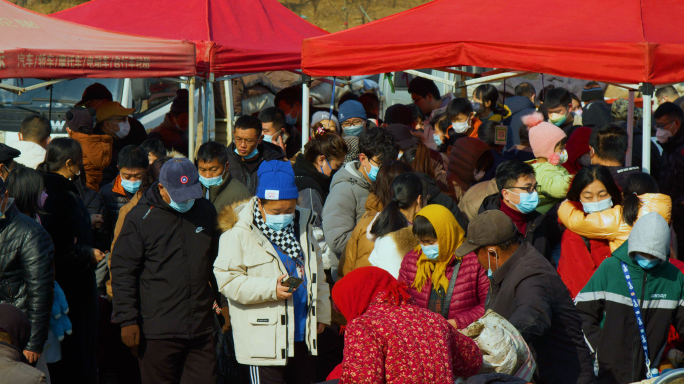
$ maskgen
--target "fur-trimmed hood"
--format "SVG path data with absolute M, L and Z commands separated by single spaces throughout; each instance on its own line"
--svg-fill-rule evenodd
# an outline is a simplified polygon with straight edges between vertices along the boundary
M 217 220 L 217 226 L 221 234 L 233 228 L 240 218 L 240 214 L 244 211 L 247 206 L 253 206 L 248 203 L 254 204 L 256 197 L 251 197 L 253 198 L 236 202 L 229 206 L 225 206 L 219 214 Z

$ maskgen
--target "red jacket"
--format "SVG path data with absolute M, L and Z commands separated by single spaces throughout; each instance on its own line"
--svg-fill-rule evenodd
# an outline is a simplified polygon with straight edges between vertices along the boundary
M 471 253 L 464 257 L 457 276 L 449 311 L 448 318 L 456 320 L 459 329 L 463 329 L 484 315 L 484 306 L 489 287 L 489 283 L 485 269 L 481 267 L 475 254 Z M 432 289 L 432 284 L 425 284 L 420 292 L 411 286 L 416 276 L 419 253 L 414 250 L 406 254 L 402 262 L 398 280 L 406 283 L 409 287 L 409 292 L 419 307 L 428 308 L 429 296 Z M 454 261 L 446 268 L 446 277 L 451 278 L 455 263 Z
M 350 321 L 345 331 L 345 343 L 341 377 L 339 383 L 416 383 L 453 384 L 456 377 L 468 377 L 478 373 L 482 364 L 482 355 L 476 343 L 468 337 L 459 333 L 439 315 L 411 304 L 395 306 L 380 302 L 376 297 L 365 313 Z
M 606 259 L 611 256 L 611 250 L 607 240 L 590 240 L 591 254 L 589 251 L 583 238 L 570 230 L 566 229 L 563 234 L 561 242 L 561 255 L 557 271 L 570 293 L 573 300 L 589 280 L 602 262 Z

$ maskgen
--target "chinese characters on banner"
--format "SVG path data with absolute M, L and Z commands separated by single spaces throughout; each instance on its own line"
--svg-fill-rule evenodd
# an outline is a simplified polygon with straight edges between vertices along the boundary
M 30 53 L 21 53 L 16 55 L 17 68 L 50 68 L 99 69 L 150 69 L 150 57 L 134 56 L 91 56 L 69 55 L 60 55 L 44 54 L 34 55 Z

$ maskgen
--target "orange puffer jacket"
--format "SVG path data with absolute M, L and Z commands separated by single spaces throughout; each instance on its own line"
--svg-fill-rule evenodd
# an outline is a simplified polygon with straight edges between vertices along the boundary
M 560 206 L 558 210 L 559 221 L 569 230 L 579 235 L 592 239 L 604 239 L 609 241 L 611 252 L 613 252 L 627 240 L 632 229 L 622 218 L 623 207 L 618 205 L 600 212 L 587 214 L 573 202 L 565 201 Z M 650 193 L 638 196 L 641 202 L 638 217 L 639 218 L 651 212 L 657 212 L 669 223 L 671 223 L 672 200 L 668 195 Z
M 87 187 L 99 193 L 99 185 L 103 178 L 103 170 L 109 165 L 112 160 L 113 142 L 113 138 L 109 135 L 86 134 L 72 131 L 69 131 L 69 137 L 79 142 L 81 146 L 83 154 L 83 162 L 85 173 Z

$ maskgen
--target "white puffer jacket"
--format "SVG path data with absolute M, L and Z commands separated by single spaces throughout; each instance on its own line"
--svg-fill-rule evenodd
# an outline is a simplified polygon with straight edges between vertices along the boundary
M 236 208 L 226 207 L 218 217 L 219 229 L 224 232 L 220 237 L 218 256 L 214 264 L 214 271 L 220 292 L 228 299 L 237 360 L 240 364 L 268 366 L 285 366 L 288 357 L 294 357 L 294 307 L 292 298 L 278 301 L 276 294 L 277 277 L 288 272 L 275 249 L 267 238 L 253 223 L 253 208 L 256 201 L 256 197 Z M 304 252 L 308 299 L 308 318 L 306 324 L 305 340 L 312 355 L 317 355 L 317 323 L 330 324 L 331 315 L 329 286 L 326 282 L 320 250 L 313 232 L 314 215 L 309 210 L 297 207 L 301 248 Z

